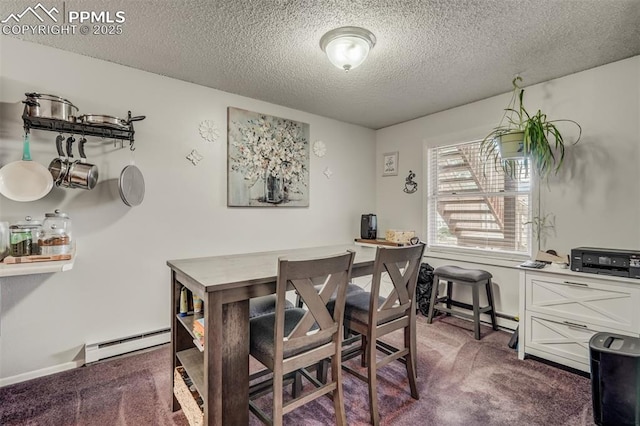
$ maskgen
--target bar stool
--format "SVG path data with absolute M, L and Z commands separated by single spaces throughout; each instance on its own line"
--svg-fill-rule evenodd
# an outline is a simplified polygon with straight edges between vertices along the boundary
M 371 292 L 354 292 L 346 296 L 344 319 L 344 328 L 360 335 L 360 345 L 355 348 L 348 348 L 342 352 L 342 362 L 360 354 L 363 367 L 367 366 L 367 375 L 360 374 L 343 363 L 342 368 L 368 384 L 369 396 L 370 420 L 373 425 L 380 425 L 377 390 L 377 371 L 392 361 L 397 360 L 405 364 L 411 397 L 419 400 L 416 364 L 417 351 L 416 340 L 416 303 L 415 296 L 419 269 L 425 246 L 421 244 L 403 247 L 377 247 L 373 268 Z M 390 333 L 402 329 L 405 341 L 395 347 L 378 339 Z M 386 297 L 380 296 L 382 274 L 388 274 L 394 288 Z M 383 352 L 383 358 L 378 359 L 377 351 Z
M 472 319 L 474 320 L 474 332 L 476 340 L 480 340 L 480 313 L 490 313 L 493 330 L 498 330 L 495 313 L 493 293 L 491 285 L 492 275 L 487 271 L 476 269 L 468 269 L 451 265 L 437 267 L 434 272 L 434 284 L 432 289 L 431 300 L 427 321 L 431 325 L 433 316 L 435 310 Z M 452 287 L 453 283 L 472 287 L 472 305 L 454 300 L 452 298 Z M 486 289 L 488 305 L 484 307 L 479 307 L 479 290 L 483 285 Z M 438 298 L 438 291 L 440 279 L 447 281 L 447 295 L 442 297 Z M 456 310 L 451 309 L 451 305 L 461 308 L 469 309 L 473 311 L 472 315 Z M 446 304 L 446 308 L 441 305 L 435 307 L 435 304 Z
M 306 260 L 288 260 L 279 257 L 276 290 L 276 313 L 256 317 L 250 320 L 250 355 L 274 373 L 271 383 L 273 394 L 273 404 L 271 418 L 251 400 L 263 394 L 263 383 L 258 383 L 250 392 L 249 408 L 263 423 L 282 426 L 284 414 L 326 394 L 332 394 L 337 426 L 347 426 L 344 404 L 340 363 L 342 350 L 342 328 L 347 285 L 350 279 L 355 252 L 348 251 L 342 254 Z M 284 376 L 298 371 L 318 388 L 286 402 L 283 396 Z M 331 358 L 331 380 L 323 384 L 308 374 L 305 368 L 316 364 L 327 357 Z M 308 310 L 299 308 L 285 309 L 285 296 L 289 285 L 297 290 Z M 324 284 L 318 293 L 314 286 L 312 278 L 325 277 Z M 335 291 L 336 295 L 333 312 L 328 312 L 327 303 Z

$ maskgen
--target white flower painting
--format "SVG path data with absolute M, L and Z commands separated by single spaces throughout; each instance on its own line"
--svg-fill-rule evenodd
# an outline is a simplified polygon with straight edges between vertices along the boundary
M 309 124 L 230 107 L 228 111 L 228 206 L 309 206 L 309 201 Z

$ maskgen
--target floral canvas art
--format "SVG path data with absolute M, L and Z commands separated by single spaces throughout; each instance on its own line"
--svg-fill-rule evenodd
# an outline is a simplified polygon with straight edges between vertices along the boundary
M 228 206 L 298 206 L 305 207 L 309 205 L 309 124 L 235 108 L 228 107 Z

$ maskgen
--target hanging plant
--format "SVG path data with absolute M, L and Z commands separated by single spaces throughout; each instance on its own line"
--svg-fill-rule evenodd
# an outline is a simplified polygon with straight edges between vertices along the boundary
M 481 155 L 488 160 L 493 160 L 497 168 L 501 167 L 505 173 L 513 178 L 520 172 L 522 164 L 530 162 L 533 169 L 539 177 L 546 178 L 552 170 L 556 174 L 563 164 L 565 153 L 565 140 L 555 123 L 568 122 L 576 125 L 578 129 L 578 136 L 573 145 L 580 140 L 582 129 L 578 123 L 572 120 L 566 119 L 549 120 L 546 114 L 539 110 L 533 115 L 529 113 L 523 105 L 524 89 L 517 84 L 523 80 L 518 76 L 512 81 L 513 87 L 513 94 L 500 122 L 481 142 Z

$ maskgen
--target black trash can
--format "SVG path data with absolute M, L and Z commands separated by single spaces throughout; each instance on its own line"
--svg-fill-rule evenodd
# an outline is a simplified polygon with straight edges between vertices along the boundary
M 612 333 L 601 332 L 593 335 L 589 342 L 591 365 L 592 395 L 594 422 L 599 426 L 617 425 L 640 425 L 640 338 L 619 335 Z

